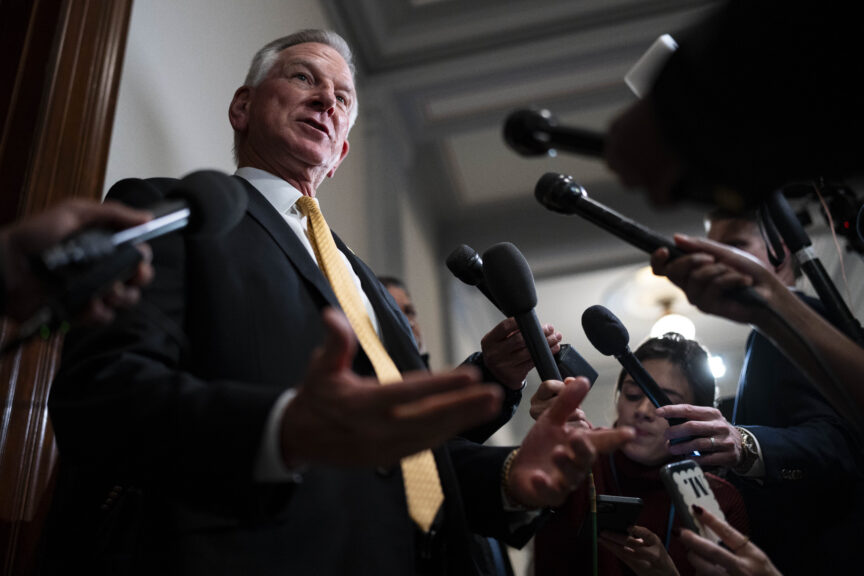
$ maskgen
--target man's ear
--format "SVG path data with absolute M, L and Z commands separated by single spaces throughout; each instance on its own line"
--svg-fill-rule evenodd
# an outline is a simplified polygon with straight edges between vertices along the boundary
M 229 120 L 235 132 L 243 133 L 247 130 L 249 106 L 251 95 L 251 89 L 247 86 L 243 86 L 236 90 L 229 108 Z
M 347 155 L 349 150 L 349 143 L 347 139 L 343 143 L 342 151 L 339 158 L 327 173 L 327 177 L 332 177 L 339 166 Z

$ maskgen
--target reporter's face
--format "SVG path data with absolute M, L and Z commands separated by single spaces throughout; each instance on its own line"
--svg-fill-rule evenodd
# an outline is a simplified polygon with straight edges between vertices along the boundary
M 616 403 L 617 417 L 616 426 L 632 426 L 636 431 L 636 438 L 621 449 L 630 459 L 645 465 L 660 465 L 669 459 L 667 447 L 668 443 L 664 436 L 665 431 L 668 427 L 667 421 L 656 416 L 654 406 L 628 374 L 624 379 Z M 681 403 L 688 404 L 693 402 L 693 395 L 690 385 L 681 369 L 675 363 L 662 359 L 649 359 L 641 363 L 674 405 Z
M 768 258 L 767 248 L 756 223 L 741 219 L 723 219 L 712 221 L 706 237 L 712 240 L 741 250 L 750 254 L 759 260 L 770 269 L 774 269 Z

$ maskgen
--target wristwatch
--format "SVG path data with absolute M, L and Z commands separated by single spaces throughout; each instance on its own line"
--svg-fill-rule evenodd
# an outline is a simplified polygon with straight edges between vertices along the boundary
M 745 428 L 736 425 L 736 428 L 740 434 L 742 442 L 742 454 L 741 461 L 732 469 L 739 474 L 746 474 L 753 466 L 759 457 L 759 454 L 755 438 L 752 433 Z

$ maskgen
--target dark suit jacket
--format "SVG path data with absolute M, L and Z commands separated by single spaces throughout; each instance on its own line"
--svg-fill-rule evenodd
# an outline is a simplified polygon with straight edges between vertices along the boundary
M 745 427 L 758 438 L 766 470 L 765 478 L 759 481 L 731 474 L 729 479 L 739 488 L 747 506 L 751 522 L 752 538 L 769 556 L 784 575 L 828 573 L 843 573 L 856 554 L 858 544 L 864 536 L 864 485 L 861 467 L 861 451 L 842 420 L 810 381 L 778 349 L 759 333 L 753 332 L 748 339 L 747 354 L 736 400 L 734 423 Z M 809 305 L 824 314 L 823 308 L 817 299 L 804 298 Z
M 300 242 L 271 205 L 248 183 L 241 180 L 249 194 L 248 212 L 236 228 L 224 236 L 206 238 L 169 235 L 152 242 L 156 276 L 139 307 L 121 315 L 112 326 L 70 334 L 49 403 L 62 463 L 49 537 L 49 567 L 67 573 L 79 562 L 90 572 L 208 574 L 411 574 L 416 560 L 429 546 L 433 560 L 422 564 L 433 573 L 472 574 L 468 530 L 516 541 L 505 531 L 506 515 L 500 504 L 499 473 L 508 449 L 484 448 L 464 440 L 434 451 L 445 494 L 443 522 L 433 542 L 420 541 L 408 516 L 399 467 L 373 470 L 315 466 L 306 470 L 300 483 L 261 484 L 252 475 L 268 413 L 279 394 L 302 381 L 311 352 L 322 342 L 321 309 L 338 304 L 330 286 Z M 400 371 L 424 368 L 405 319 L 371 271 L 336 239 L 361 280 L 378 317 L 383 342 Z M 149 186 L 165 190 L 172 180 L 122 180 L 108 196 L 122 200 Z M 353 367 L 360 374 L 372 374 L 368 361 L 360 352 Z

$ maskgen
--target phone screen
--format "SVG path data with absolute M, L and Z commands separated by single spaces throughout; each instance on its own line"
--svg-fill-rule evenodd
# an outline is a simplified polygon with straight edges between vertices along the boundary
M 720 538 L 709 529 L 701 526 L 693 517 L 692 506 L 697 505 L 710 512 L 719 518 L 725 520 L 725 516 L 709 484 L 704 472 L 698 464 L 690 459 L 667 465 L 663 469 L 662 476 L 675 505 L 678 513 L 685 525 L 712 541 L 718 542 Z

